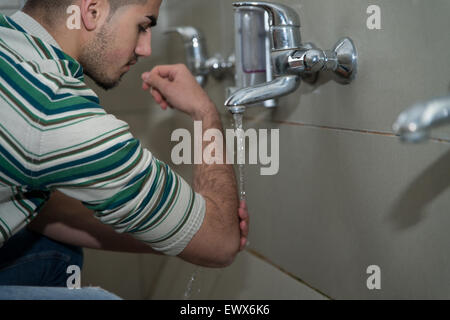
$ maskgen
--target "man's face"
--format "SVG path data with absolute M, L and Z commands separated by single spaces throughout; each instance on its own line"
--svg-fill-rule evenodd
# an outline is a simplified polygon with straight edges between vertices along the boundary
M 151 31 L 150 27 L 155 23 L 159 14 L 159 10 L 162 0 L 148 0 L 147 4 L 141 5 L 137 4 L 120 7 L 111 17 L 100 26 L 94 38 L 84 47 L 80 56 L 80 61 L 86 74 L 90 77 L 100 86 L 105 89 L 110 89 L 118 85 L 123 75 L 130 70 L 131 66 L 136 63 L 139 57 L 147 57 L 151 55 Z

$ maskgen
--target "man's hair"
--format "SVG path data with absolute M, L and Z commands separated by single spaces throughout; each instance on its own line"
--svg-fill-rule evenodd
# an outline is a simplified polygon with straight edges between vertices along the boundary
M 36 11 L 46 12 L 47 18 L 52 16 L 56 18 L 58 14 L 64 14 L 69 6 L 75 2 L 75 0 L 27 0 L 24 9 L 25 12 L 31 12 Z M 149 0 L 107 0 L 110 5 L 110 11 L 109 18 L 121 7 L 126 5 L 139 4 L 145 4 Z

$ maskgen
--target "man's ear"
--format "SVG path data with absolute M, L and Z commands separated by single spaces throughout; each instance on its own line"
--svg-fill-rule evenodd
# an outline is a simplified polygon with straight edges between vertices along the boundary
M 81 18 L 83 23 L 85 27 L 88 31 L 92 31 L 96 29 L 101 23 L 102 25 L 102 20 L 106 20 L 106 18 L 109 13 L 109 8 L 110 10 L 109 4 L 107 0 L 81 0 L 80 8 L 81 10 Z

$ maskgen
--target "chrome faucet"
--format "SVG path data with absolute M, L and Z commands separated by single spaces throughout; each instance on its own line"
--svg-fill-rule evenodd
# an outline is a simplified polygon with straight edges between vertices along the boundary
M 419 103 L 406 110 L 402 113 L 399 116 L 393 127 L 394 132 L 399 135 L 402 141 L 416 143 L 426 140 L 429 136 L 431 129 L 444 124 L 450 124 L 450 96 L 439 98 L 423 103 Z
M 355 46 L 350 38 L 344 38 L 339 41 L 332 50 L 324 51 L 309 43 L 302 44 L 300 29 L 300 18 L 296 11 L 288 6 L 266 2 L 245 2 L 232 3 L 236 10 L 243 7 L 260 8 L 267 12 L 269 19 L 271 48 L 270 53 L 274 80 L 269 82 L 241 89 L 235 92 L 226 100 L 225 105 L 231 113 L 243 113 L 247 106 L 263 101 L 280 97 L 291 93 L 299 87 L 301 80 L 310 81 L 315 79 L 318 72 L 323 71 L 333 71 L 335 75 L 335 80 L 343 84 L 348 84 L 355 78 L 357 67 L 357 56 Z
M 232 55 L 226 61 L 219 53 L 210 58 L 208 58 L 205 39 L 201 32 L 195 28 L 190 26 L 180 26 L 178 27 L 170 28 L 165 33 L 167 34 L 172 33 L 176 33 L 180 35 L 184 42 L 186 61 L 187 66 L 196 78 L 197 82 L 202 86 L 206 86 L 208 74 L 211 74 L 215 79 L 220 80 L 228 74 L 231 74 L 234 70 L 234 56 Z

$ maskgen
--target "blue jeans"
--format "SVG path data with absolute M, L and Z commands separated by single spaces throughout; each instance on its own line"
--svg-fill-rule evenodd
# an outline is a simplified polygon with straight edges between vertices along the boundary
M 72 275 L 67 273 L 67 268 L 72 265 L 77 265 L 81 270 L 83 262 L 83 253 L 81 248 L 63 244 L 52 240 L 46 237 L 28 230 L 25 228 L 7 241 L 0 249 L 0 299 L 84 299 L 119 299 L 118 297 L 98 288 L 87 288 L 70 290 L 66 288 L 68 277 Z

